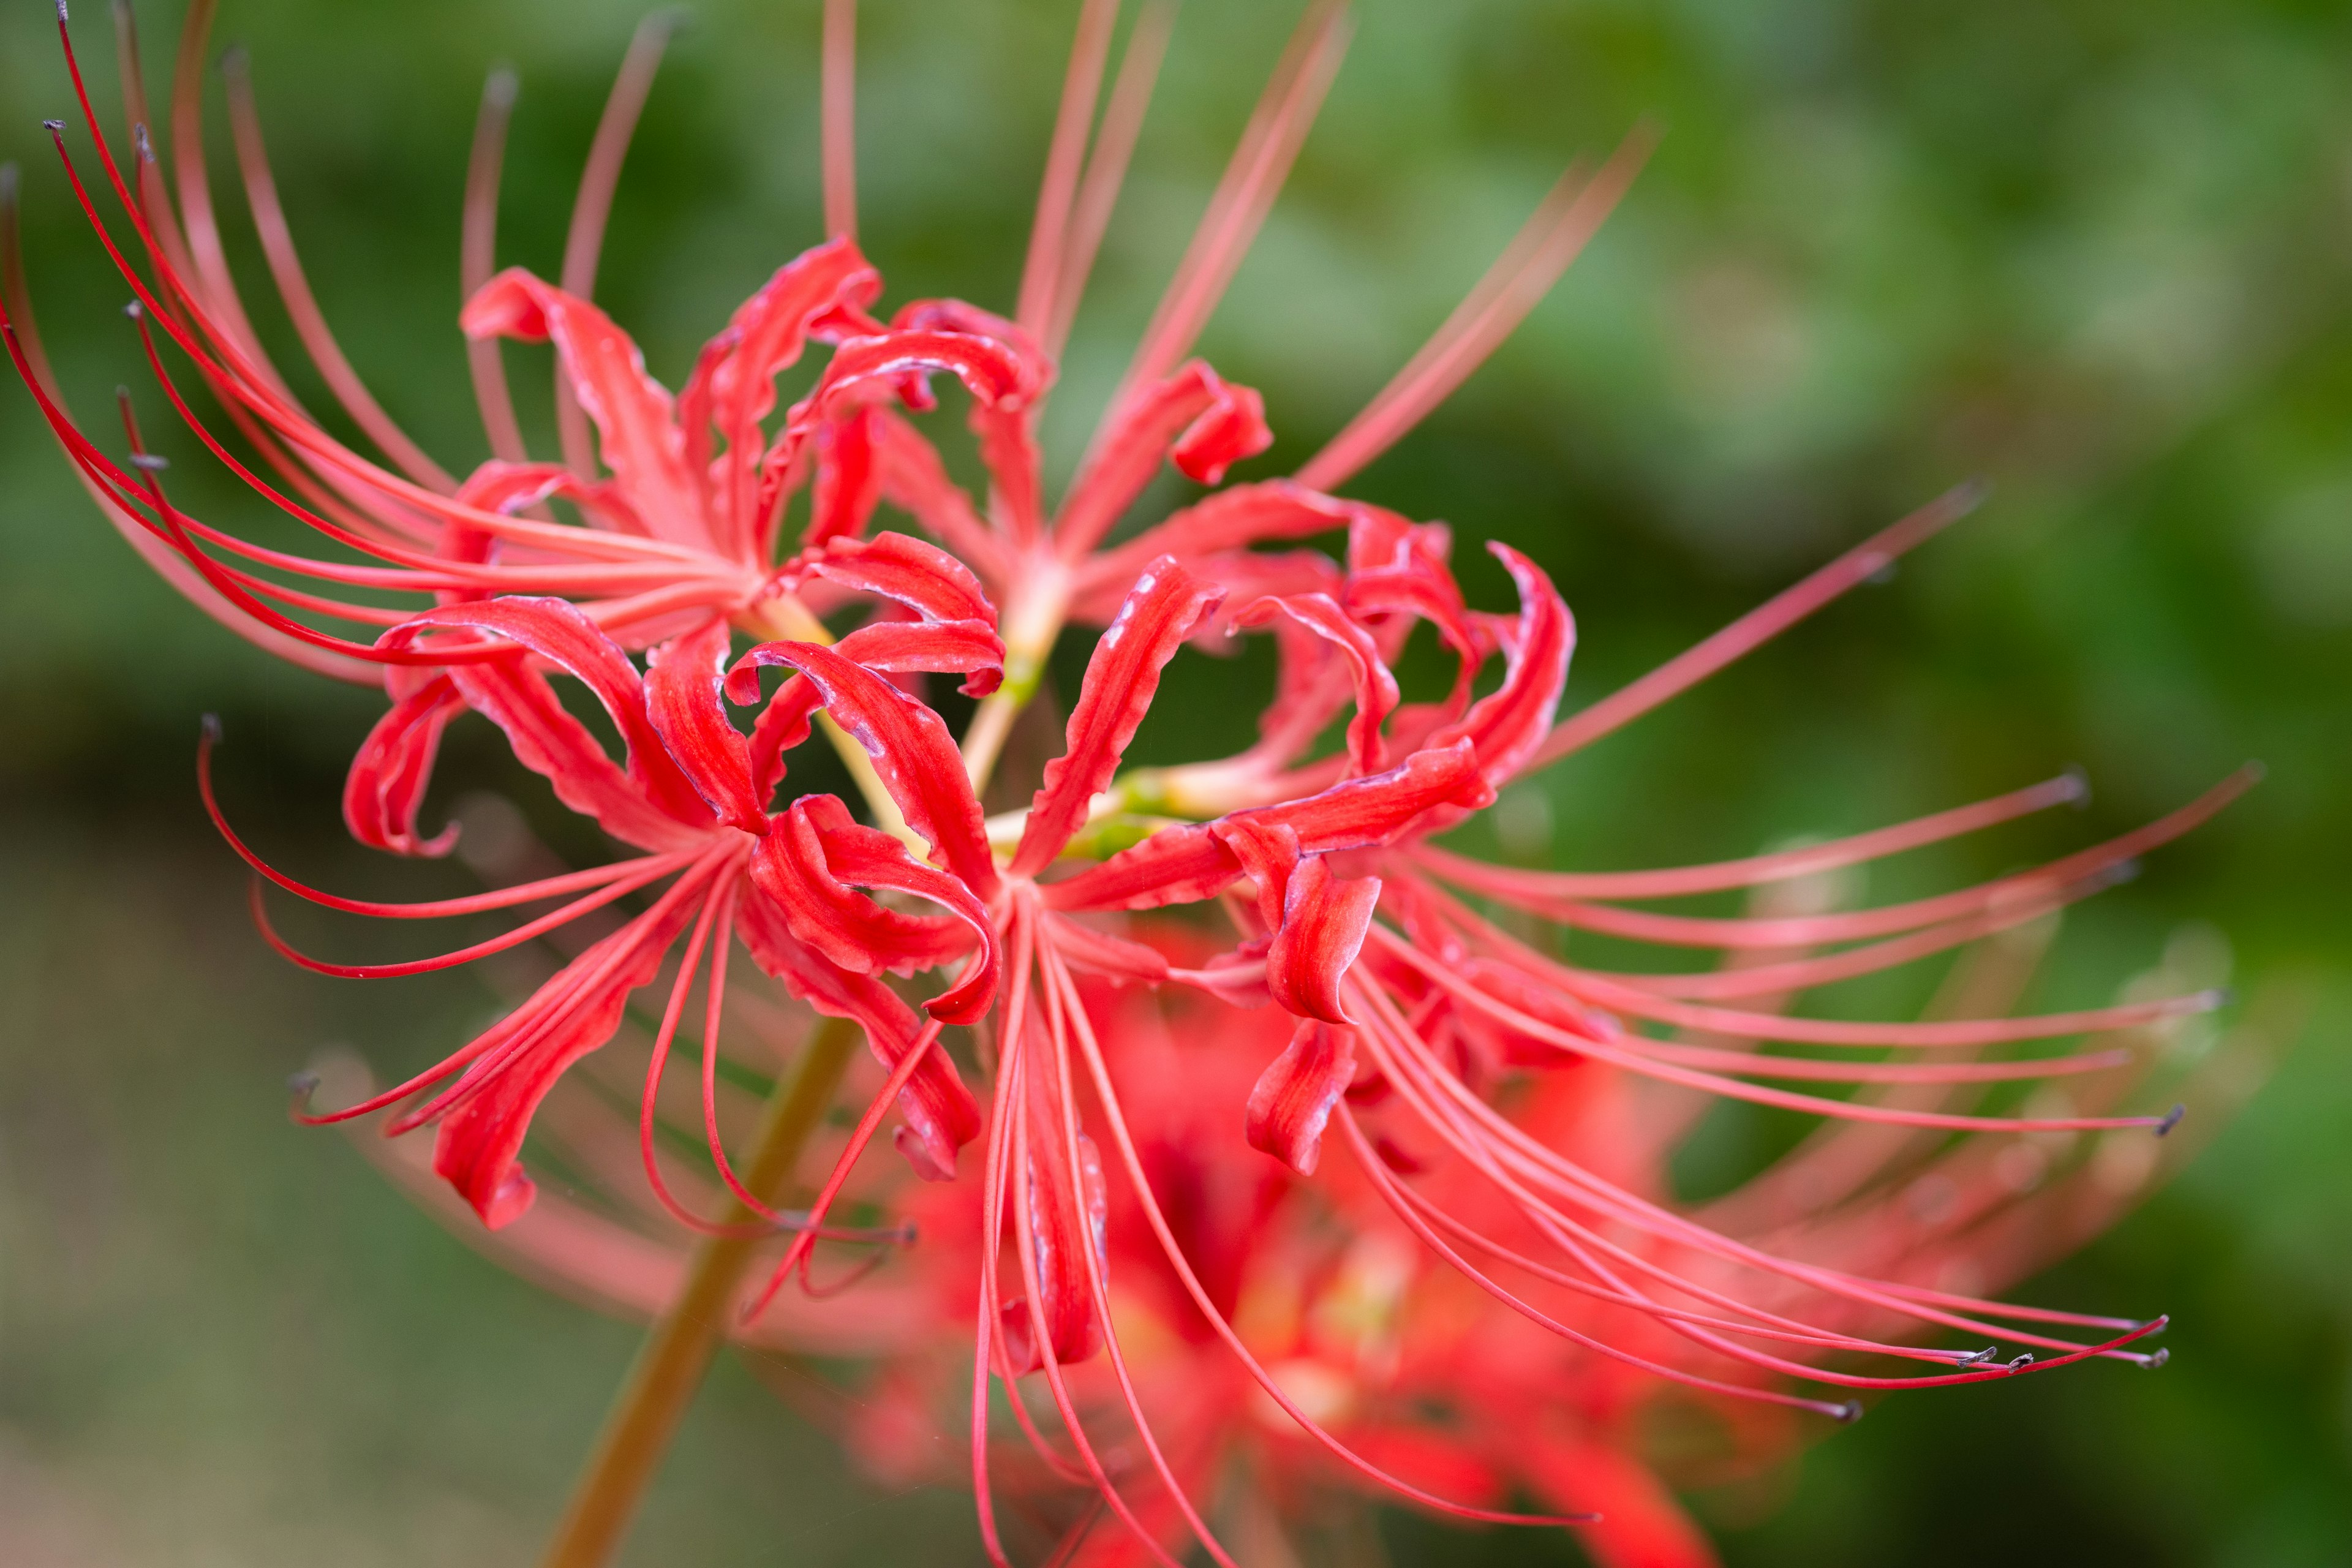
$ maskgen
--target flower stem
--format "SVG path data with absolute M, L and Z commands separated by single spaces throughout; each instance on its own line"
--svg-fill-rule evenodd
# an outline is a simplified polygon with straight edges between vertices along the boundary
M 761 1237 L 712 1235 L 697 1247 L 681 1293 L 648 1333 L 619 1392 L 542 1561 L 543 1568 L 603 1568 L 616 1553 L 680 1420 L 733 1318 L 738 1289 Z M 772 1205 L 782 1204 L 805 1142 L 827 1111 L 861 1033 L 846 1019 L 821 1019 L 767 1102 L 757 1145 L 744 1178 L 747 1188 Z M 755 1219 L 753 1212 L 738 1203 L 729 1216 L 733 1226 Z

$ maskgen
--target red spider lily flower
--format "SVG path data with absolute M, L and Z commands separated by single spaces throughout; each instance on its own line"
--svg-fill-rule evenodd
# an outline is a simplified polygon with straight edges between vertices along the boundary
M 310 308 L 241 85 L 232 85 L 241 162 L 279 286 L 322 375 L 400 474 L 324 433 L 258 349 L 221 259 L 188 100 L 177 105 L 178 216 L 142 125 L 128 177 L 82 107 L 152 280 L 115 244 L 68 158 L 76 190 L 138 300 L 139 331 L 165 396 L 211 452 L 353 560 L 268 551 L 182 512 L 128 416 L 129 458 L 114 460 L 63 409 L 12 279 L 5 337 L 22 374 L 100 505 L 175 583 L 247 635 L 315 668 L 383 680 L 392 701 L 350 772 L 344 814 L 361 841 L 413 855 L 453 847 L 417 821 L 445 727 L 467 711 L 489 719 L 562 803 L 636 854 L 459 899 L 402 906 L 338 898 L 273 868 L 237 837 L 203 773 L 207 809 L 261 879 L 327 907 L 382 919 L 467 916 L 565 900 L 489 940 L 401 964 L 333 964 L 270 942 L 312 969 L 376 978 L 472 962 L 608 923 L 497 1023 L 424 1074 L 310 1121 L 389 1111 L 388 1134 L 434 1128 L 433 1170 L 491 1230 L 529 1223 L 524 1142 L 563 1085 L 620 1035 L 634 992 L 667 981 L 640 1089 L 635 1153 L 660 1207 L 686 1226 L 719 1229 L 672 1190 L 657 1149 L 667 1057 L 703 984 L 701 1138 L 721 1185 L 792 1238 L 746 1310 L 754 1323 L 811 1270 L 820 1243 L 898 1233 L 833 1223 L 887 1117 L 906 1167 L 941 1186 L 967 1239 L 951 1308 L 967 1315 L 973 1477 L 988 1552 L 1004 1562 L 992 1495 L 991 1384 L 1004 1385 L 1046 1470 L 1084 1479 L 1137 1551 L 1171 1563 L 1189 1539 L 1231 1563 L 1199 1500 L 1239 1410 L 1264 1408 L 1312 1463 L 1460 1519 L 1527 1521 L 1581 1511 L 1580 1455 L 1633 1464 L 1602 1420 L 1513 1453 L 1539 1394 L 1604 1414 L 1638 1385 L 1729 1407 L 1852 1418 L 1855 1392 L 1981 1381 L 2094 1357 L 2150 1364 L 2151 1322 L 2023 1310 L 1905 1273 L 1913 1257 L 1872 1216 L 1746 1235 L 1667 1202 L 1659 1163 L 1685 1119 L 1673 1097 L 1727 1096 L 1885 1134 L 2105 1135 L 2170 1128 L 2179 1114 L 2127 1114 L 2128 1048 L 2018 1056 L 2010 1047 L 2145 1027 L 2219 1004 L 2204 991 L 2059 1015 L 1853 1022 L 1790 1012 L 1802 992 L 2019 931 L 2097 889 L 2247 787 L 2250 773 L 2125 838 L 1979 887 L 1882 908 L 1689 916 L 1627 905 L 1785 882 L 1997 825 L 2077 796 L 2065 779 L 1844 841 L 1742 861 L 1636 873 L 1524 872 L 1488 866 L 1433 844 L 1512 783 L 1650 710 L 1873 574 L 1967 510 L 1965 492 L 1940 499 L 1626 690 L 1559 721 L 1575 636 L 1567 603 L 1532 560 L 1496 545 L 1519 601 L 1512 614 L 1471 609 L 1452 574 L 1447 531 L 1331 493 L 1458 384 L 1557 278 L 1638 167 L 1647 137 L 1560 186 L 1471 299 L 1340 437 L 1290 479 L 1234 485 L 1113 542 L 1163 460 L 1206 486 L 1269 443 L 1261 400 L 1186 356 L 1296 153 L 1345 38 L 1343 7 L 1312 4 L 1068 491 L 1049 504 L 1034 430 L 1164 40 L 1164 15 L 1147 11 L 1087 153 L 1117 4 L 1087 0 L 1015 316 L 932 300 L 874 316 L 883 284 L 854 244 L 845 52 L 827 49 L 827 242 L 783 265 L 705 348 L 674 397 L 585 293 L 604 208 L 658 36 L 641 35 L 592 162 L 562 286 L 489 268 L 490 175 L 469 202 L 466 331 L 496 458 L 457 483 L 390 427 Z M 803 1006 L 859 1026 L 884 1076 L 805 1213 L 760 1204 L 728 1162 L 717 1074 L 735 942 Z M 1409 1258 L 1390 1385 L 1473 1402 L 1465 1437 L 1320 1396 L 1379 1379 L 1249 1321 L 1247 1286 L 1315 1273 L 1311 1210 L 1178 1203 L 1212 1191 L 1312 1194 L 1363 1245 Z M 1236 756 L 1150 771 L 1122 765 L 1166 667 L 1188 645 L 1265 629 L 1281 670 L 1255 745 Z M 989 819 L 979 793 L 1062 627 L 1101 625 L 1056 757 L 1024 810 Z M 516 438 L 495 340 L 551 341 L 559 366 L 567 462 L 531 463 Z M 992 490 L 983 507 L 956 487 L 913 424 L 943 374 L 962 384 Z M 1725 953 L 1705 974 L 1609 972 L 1558 958 L 1554 930 Z M 876 826 L 828 795 L 778 799 L 791 754 L 822 723 L 854 766 Z M 1222 1359 L 1157 1379 L 1121 1301 L 1150 1279 L 1164 1331 Z M 1390 666 L 1422 621 L 1457 661 L 1443 700 L 1405 704 Z M 251 467 L 201 422 L 168 371 L 155 330 L 188 360 L 263 464 Z M 1225 932 L 1204 952 L 1139 938 L 1138 913 L 1192 905 Z M 961 743 L 906 681 L 954 673 L 982 707 Z M 1628 1468 L 1605 1508 L 1680 1540 L 1662 1492 Z M 1178 1158 L 1185 1119 L 1214 1112 L 1256 1152 Z M 558 700 L 552 675 L 584 686 L 619 734 L 619 759 Z M 815 344 L 832 351 L 809 394 L 776 418 L 775 376 Z M 2081 1102 L 1985 1110 L 1988 1086 L 2063 1083 Z M 2039 1363 L 1922 1345 L 1947 1330 L 2031 1347 Z M 1097 998 L 1112 984 L 1165 998 L 1160 1034 Z M 947 1027 L 976 1027 L 984 1110 L 948 1046 Z M 488 98 L 477 173 L 493 169 L 509 90 Z M 1531 1486 L 1562 1514 L 1506 1511 L 1511 1483 Z M 872 528 L 887 501 L 938 542 Z M 808 521 L 785 552 L 786 504 L 806 488 Z M 358 588 L 418 596 L 399 609 L 335 595 Z M 1632 1085 L 1670 1108 L 1616 1117 Z M 1343 552 L 1262 549 L 1333 532 Z M 939 973 L 919 1007 L 890 981 Z M 552 500 L 578 509 L 577 526 L 528 515 Z M 1515 1384 L 1486 1352 L 1500 1344 L 1529 1373 Z

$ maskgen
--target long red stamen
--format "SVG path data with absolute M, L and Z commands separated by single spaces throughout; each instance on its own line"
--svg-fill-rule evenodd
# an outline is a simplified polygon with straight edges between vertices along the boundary
M 1313 0 L 1292 36 L 1231 161 L 1105 415 L 1104 429 L 1116 422 L 1129 398 L 1164 377 L 1188 352 L 1223 293 L 1276 196 L 1338 68 L 1349 32 L 1345 0 Z
M 1079 16 L 1042 183 L 1016 306 L 1015 321 L 1034 339 L 1040 336 L 1052 316 L 1066 258 L 1070 218 L 1097 95 L 1118 10 L 1118 0 L 1086 0 Z
M 1624 195 L 1656 143 L 1657 131 L 1646 123 L 1635 129 L 1590 181 L 1574 166 L 1560 180 L 1487 274 L 1400 372 L 1335 438 L 1297 472 L 1297 481 L 1318 490 L 1334 490 L 1421 422 L 1506 341 L 1575 259 Z
M 469 159 L 461 231 L 460 300 L 469 301 L 490 279 L 496 268 L 496 231 L 504 149 L 519 83 L 512 70 L 492 70 L 485 84 Z M 503 363 L 501 341 L 496 338 L 467 339 L 467 347 L 469 371 L 487 439 L 495 458 L 520 464 L 529 458 L 512 403 Z
M 1220 1310 L 1186 1256 L 1156 1198 L 1090 1024 L 1081 1012 L 1073 1020 L 1073 1033 L 1126 1176 L 1167 1264 L 1217 1339 L 1240 1363 L 1264 1394 L 1300 1426 L 1306 1435 L 1344 1466 L 1386 1489 L 1438 1512 L 1478 1522 L 1558 1526 L 1583 1521 L 1580 1516 L 1523 1514 L 1465 1505 L 1421 1489 L 1365 1458 L 1315 1420 L 1278 1384 Z
M 594 132 L 569 224 L 559 283 L 564 291 L 583 300 L 592 298 L 604 235 L 626 153 L 677 18 L 666 9 L 648 16 L 635 29 Z M 561 363 L 554 374 L 556 413 L 564 463 L 584 479 L 595 478 L 595 455 L 590 426 Z
M 1038 339 L 1048 358 L 1060 359 L 1122 185 L 1172 31 L 1175 0 L 1147 0 L 1133 27 L 1079 187 L 1053 294 L 1052 310 Z
M 1997 797 L 1850 837 L 1742 859 L 1664 869 L 1614 872 L 1548 872 L 1486 865 L 1433 846 L 1416 845 L 1404 853 L 1454 883 L 1483 893 L 1608 900 L 1655 899 L 1733 889 L 1806 876 L 1874 860 L 1973 832 L 2060 805 L 2082 805 L 2089 793 L 2080 775 L 2072 773 Z
M 335 340 L 306 278 L 279 201 L 253 97 L 247 55 L 240 49 L 231 51 L 222 61 L 234 141 L 251 213 L 268 263 L 289 315 L 311 360 L 337 400 L 382 450 L 421 485 L 453 493 L 457 481 L 397 426 L 362 381 Z
M 1079 1247 L 1093 1310 L 1103 1327 L 1102 1344 L 1124 1403 L 1152 1467 L 1195 1537 L 1220 1568 L 1239 1568 L 1199 1514 L 1164 1455 L 1129 1373 L 1113 1319 L 1103 1262 L 1092 1246 Z M 1084 1007 L 1076 985 L 1049 937 L 1040 943 L 1040 959 L 1047 989 L 1048 1013 L 1063 1124 L 1060 1130 L 1066 1164 L 1074 1171 L 1080 1167 L 1077 1118 L 1070 1063 L 1070 1020 Z M 1041 922 L 1041 931 L 1052 930 Z
M 856 0 L 825 0 L 821 50 L 821 163 L 825 229 L 829 237 L 856 238 L 856 215 L 855 135 Z

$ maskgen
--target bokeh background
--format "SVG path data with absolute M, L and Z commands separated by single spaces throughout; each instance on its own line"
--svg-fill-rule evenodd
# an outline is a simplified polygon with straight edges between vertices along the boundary
M 1280 471 L 1338 427 L 1471 283 L 1570 154 L 1602 152 L 1643 113 L 1667 136 L 1628 202 L 1515 342 L 1355 490 L 1530 551 L 1559 579 L 1581 622 L 1570 702 L 1600 696 L 1955 479 L 1989 479 L 1992 501 L 1901 569 L 1689 699 L 1559 769 L 1505 821 L 1520 859 L 1611 867 L 1744 854 L 1795 834 L 1853 831 L 2083 765 L 2099 793 L 2042 847 L 2078 843 L 2165 811 L 2251 756 L 2272 769 L 2257 794 L 2068 923 L 2042 1002 L 2097 1001 L 2168 953 L 2233 967 L 2241 1002 L 2222 1026 L 2249 1100 L 2180 1180 L 2028 1294 L 2052 1303 L 2177 1314 L 2161 1373 L 2107 1367 L 1886 1403 L 1761 1485 L 1694 1500 L 1734 1564 L 2007 1562 L 2285 1564 L 2352 1562 L 2352 810 L 2345 803 L 2352 647 L 2352 11 L 2289 1 L 1363 0 L 1353 49 L 1287 193 L 1202 344 L 1223 373 L 1263 388 L 1282 444 L 1252 471 Z M 426 1059 L 488 1000 L 465 975 L 365 985 L 301 974 L 269 959 L 242 914 L 243 879 L 199 816 L 189 771 L 199 713 L 226 717 L 233 785 L 283 856 L 332 886 L 413 888 L 340 838 L 338 773 L 380 700 L 276 667 L 173 598 L 91 511 L 20 393 L 0 406 L 0 1559 L 25 1564 L 505 1563 L 529 1559 L 636 1336 L 502 1275 L 399 1198 L 335 1135 L 286 1123 L 281 1079 L 328 1041 L 394 1066 Z M 520 69 L 500 256 L 553 274 L 577 166 L 636 12 L 611 0 L 407 0 L 396 6 L 227 0 L 216 41 L 247 43 L 287 205 L 323 306 L 381 399 L 448 465 L 480 458 L 455 323 L 458 201 L 476 96 L 494 62 Z M 628 163 L 597 289 L 668 380 L 749 287 L 819 235 L 814 4 L 704 0 L 671 51 Z M 862 22 L 863 237 L 898 299 L 940 292 L 1009 303 L 1075 5 L 1067 0 L 877 0 Z M 963 1495 L 875 1489 L 731 1362 L 695 1407 L 629 1561 L 708 1564 L 977 1561 Z M 1066 418 L 1099 399 L 1166 276 L 1291 19 L 1258 0 L 1190 0 L 1055 405 Z M 71 112 L 45 0 L 12 0 L 0 18 L 0 154 L 24 163 L 28 258 L 51 352 L 86 410 L 139 374 L 121 290 L 72 205 L 37 121 Z M 1566 1537 L 1461 1534 L 1396 1514 L 1381 1526 L 1393 1562 L 1577 1563 Z M 1179 680 L 1150 744 L 1198 755 L 1247 727 L 1228 671 Z M 1789 1135 L 1762 1117 L 1712 1120 L 1686 1162 L 1693 1190 L 1733 1179 Z M 202 469 L 173 433 L 183 499 L 242 520 L 258 505 Z M 1927 871 L 1994 873 L 2036 846 L 2012 837 Z M 76 21 L 115 126 L 103 6 Z M 232 185 L 216 185 L 256 300 L 268 291 Z M 517 784 L 462 744 L 444 769 L 454 788 Z M 148 0 L 139 13 L 160 78 L 179 7 Z M 1507 604 L 1499 572 L 1465 552 L 1473 597 Z

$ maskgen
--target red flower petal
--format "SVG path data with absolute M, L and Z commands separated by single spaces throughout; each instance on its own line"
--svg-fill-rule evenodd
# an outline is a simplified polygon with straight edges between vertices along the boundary
M 1002 583 L 1006 577 L 1005 552 L 964 491 L 949 476 L 934 447 L 906 420 L 885 410 L 879 420 L 877 460 L 882 477 L 882 498 L 910 515 L 929 532 L 941 540 L 986 580 Z
M 1354 1076 L 1354 1030 L 1302 1017 L 1285 1050 L 1258 1078 L 1246 1102 L 1245 1127 L 1248 1142 L 1304 1175 L 1314 1173 L 1318 1159 L 1320 1140 L 1328 1120 Z
M 775 376 L 797 362 L 810 335 L 832 336 L 827 328 L 872 331 L 872 325 L 856 321 L 881 292 L 880 275 L 845 237 L 831 239 L 786 262 L 731 315 L 728 328 L 712 345 L 724 351 L 706 357 L 707 389 L 691 380 L 684 397 L 700 404 L 706 395 L 710 418 L 735 450 L 755 453 L 762 444 L 759 426 L 775 407 Z
M 983 398 L 977 388 L 969 423 L 979 438 L 981 457 L 995 487 L 996 498 L 1015 541 L 1033 541 L 1043 526 L 1043 502 L 1038 489 L 1040 467 L 1032 427 L 1032 405 L 1053 381 L 1055 367 L 1022 328 L 1006 319 L 954 299 L 911 301 L 895 315 L 892 325 L 898 331 L 936 331 L 966 335 L 996 345 L 1017 372 L 1019 384 L 1013 394 Z M 909 408 L 929 408 L 928 387 L 919 384 L 901 395 Z
M 887 531 L 869 539 L 835 539 L 804 552 L 779 574 L 779 585 L 790 590 L 810 576 L 819 577 L 853 591 L 895 601 L 931 622 L 976 621 L 994 629 L 997 619 L 995 608 L 971 571 L 952 554 L 904 533 Z
M 1400 612 L 1430 621 L 1462 662 L 1453 702 L 1466 703 L 1475 668 L 1486 650 L 1473 628 L 1463 596 L 1449 566 L 1451 533 L 1443 524 L 1419 524 L 1384 509 L 1360 505 L 1350 524 L 1345 605 L 1351 615 L 1363 617 Z
M 737 931 L 762 971 L 782 981 L 793 994 L 820 1013 L 857 1022 L 865 1031 L 869 1048 L 886 1069 L 892 1069 L 920 1041 L 922 1026 L 913 1010 L 879 981 L 841 970 L 793 936 L 782 910 L 754 885 L 738 904 Z M 934 1040 L 899 1095 L 899 1110 L 923 1156 L 909 1163 L 930 1180 L 952 1177 L 959 1148 L 979 1135 L 982 1125 L 982 1112 L 946 1052 Z
M 929 623 L 877 621 L 852 632 L 835 646 L 843 656 L 870 668 L 899 672 L 962 673 L 969 677 L 961 689 L 968 696 L 982 697 L 996 689 L 1002 683 L 1003 649 L 1001 638 L 982 622 Z
M 499 1048 L 479 1058 L 448 1094 L 465 1097 L 439 1122 L 433 1158 L 434 1169 L 467 1199 L 488 1228 L 499 1229 L 521 1215 L 531 1205 L 536 1185 L 516 1163 L 532 1115 L 562 1074 L 575 1061 L 606 1043 L 617 1029 L 630 992 L 650 982 L 693 910 L 691 899 L 666 900 L 654 910 L 589 948 L 539 990 L 525 1010 L 547 998 L 550 1005 L 523 1032 L 533 1037 L 517 1049 Z
M 1341 1000 L 1341 984 L 1362 947 L 1382 885 L 1377 877 L 1346 879 L 1334 877 L 1322 855 L 1303 858 L 1290 876 L 1284 898 L 1283 917 L 1266 953 L 1267 986 L 1276 1003 L 1296 1015 L 1333 1024 L 1353 1024 Z
M 1018 488 L 1034 491 L 1034 451 L 1027 438 L 1025 408 L 1044 386 L 1036 366 L 1026 355 L 993 338 L 957 331 L 914 330 L 852 339 L 841 345 L 814 390 L 793 407 L 770 463 L 788 462 L 845 404 L 858 398 L 873 383 L 887 383 L 916 407 L 929 398 L 921 384 L 929 374 L 956 374 L 973 395 L 973 424 L 981 435 L 983 459 L 1002 488 L 1010 475 Z
M 740 705 L 757 700 L 756 668 L 766 664 L 797 668 L 822 697 L 824 708 L 870 753 L 878 774 L 912 828 L 931 845 L 933 858 L 982 900 L 992 895 L 999 885 L 978 802 L 968 783 L 958 751 L 938 715 L 895 689 L 887 680 L 833 649 L 805 643 L 781 641 L 761 645 L 741 657 L 730 675 L 730 696 Z
M 1355 506 L 1285 479 L 1230 487 L 1175 513 L 1117 548 L 1095 558 L 1081 575 L 1081 590 L 1127 582 L 1144 563 L 1163 552 L 1185 560 L 1271 540 L 1297 539 L 1348 527 Z
M 679 823 L 706 826 L 711 817 L 700 796 L 671 757 L 646 713 L 642 680 L 624 652 L 576 606 L 557 597 L 509 597 L 436 606 L 383 634 L 379 646 L 405 648 L 429 627 L 481 629 L 508 638 L 575 676 L 589 687 L 616 725 L 627 749 L 627 775 L 635 793 L 656 810 Z M 511 718 L 531 731 L 534 742 L 516 741 L 519 758 L 556 781 L 561 795 L 568 782 L 597 798 L 598 805 L 583 805 L 565 795 L 566 803 L 603 817 L 610 805 L 603 775 L 612 764 L 585 730 L 556 706 L 542 679 L 516 661 L 491 660 L 451 668 L 452 678 L 471 704 L 519 736 Z M 535 745 L 542 760 L 522 755 L 526 742 Z
M 1094 1310 L 1083 1247 L 1094 1249 L 1097 1268 L 1106 1270 L 1107 1194 L 1100 1158 L 1090 1137 L 1076 1133 L 1077 1166 L 1072 1169 L 1065 1136 L 1063 1102 L 1040 1029 L 1023 1048 L 1020 1068 L 1026 1108 L 1020 1158 L 1029 1178 L 1019 1192 L 1014 1224 L 1026 1222 L 1027 1240 L 1036 1276 L 1035 1318 L 1040 1319 L 1055 1362 L 1065 1365 L 1087 1359 L 1100 1350 L 1103 1329 Z M 1016 1375 L 1044 1366 L 1030 1303 L 1017 1299 L 1003 1307 L 1002 1319 L 1007 1358 Z
M 816 437 L 817 471 L 810 521 L 801 541 L 803 549 L 863 533 L 881 497 L 883 476 L 877 451 L 882 411 L 867 405 L 819 427 Z
M 508 337 L 528 342 L 552 340 L 579 405 L 599 426 L 603 461 L 613 470 L 615 486 L 655 537 L 708 546 L 711 542 L 697 484 L 688 465 L 670 394 L 646 374 L 638 346 L 598 308 L 519 268 L 510 268 L 493 278 L 466 303 L 459 324 L 469 338 Z
M 1278 929 L 1283 920 L 1286 889 L 1300 859 L 1297 832 L 1287 824 L 1263 816 L 1244 816 L 1210 824 L 1213 835 L 1230 849 L 1256 886 L 1259 912 L 1266 933 Z
M 751 866 L 752 879 L 781 908 L 795 937 L 851 973 L 926 970 L 980 949 L 982 958 L 952 989 L 927 1003 L 927 1010 L 948 1024 L 975 1023 L 992 1001 L 999 965 L 993 929 L 983 908 L 956 879 L 911 859 L 896 838 L 856 823 L 834 795 L 804 796 L 778 820 L 777 830 L 755 850 Z M 852 887 L 882 888 L 914 894 L 950 910 L 950 917 L 907 915 L 850 890 Z
M 347 777 L 343 796 L 343 818 L 353 837 L 363 846 L 405 855 L 436 857 L 447 853 L 457 838 L 455 823 L 429 839 L 419 837 L 416 821 L 444 727 L 466 707 L 447 674 L 438 674 L 400 700 L 373 726 L 354 758 Z
M 1382 724 L 1400 700 L 1398 685 L 1370 635 L 1327 595 L 1318 594 L 1268 595 L 1248 605 L 1231 619 L 1234 626 L 1260 626 L 1281 614 L 1336 647 L 1349 661 L 1353 670 L 1357 712 L 1348 730 L 1348 742 L 1353 773 L 1369 773 L 1381 770 L 1383 761 Z
M 716 619 L 649 651 L 646 687 L 646 715 L 672 757 L 715 815 L 743 831 L 762 836 L 770 830 L 762 795 L 756 791 L 746 741 L 726 714 L 719 691 L 730 650 L 730 629 L 725 620 Z
M 1095 647 L 1066 732 L 1066 754 L 1047 763 L 1011 867 L 1014 875 L 1033 875 L 1053 860 L 1086 818 L 1090 803 L 1108 784 L 1156 692 L 1160 670 L 1198 622 L 1223 599 L 1223 590 L 1187 573 L 1171 558 L 1161 557 L 1148 568 Z
M 1197 482 L 1214 486 L 1231 463 L 1262 453 L 1273 441 L 1264 417 L 1262 397 L 1253 389 L 1223 382 L 1204 362 L 1195 360 L 1124 405 L 1064 503 L 1055 529 L 1056 542 L 1065 558 L 1075 560 L 1088 552 L 1149 485 L 1164 456 Z
M 1515 774 L 1549 734 L 1574 644 L 1574 622 L 1564 600 L 1540 568 L 1518 552 L 1498 542 L 1488 547 L 1515 579 L 1522 606 L 1514 632 L 1505 639 L 1506 674 L 1502 687 L 1475 705 L 1461 722 L 1433 736 L 1430 745 L 1444 745 L 1458 738 L 1468 738 L 1477 750 L 1480 773 L 1489 784 L 1498 785 Z

